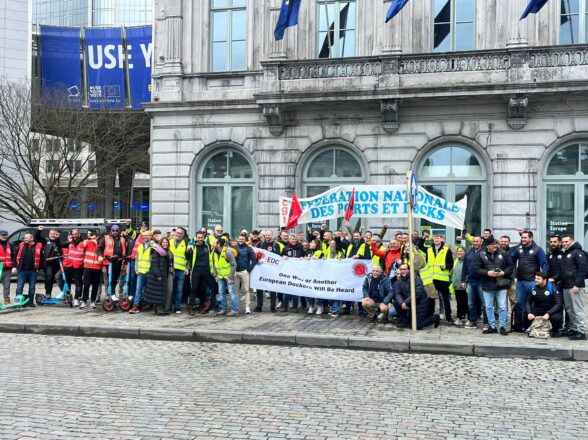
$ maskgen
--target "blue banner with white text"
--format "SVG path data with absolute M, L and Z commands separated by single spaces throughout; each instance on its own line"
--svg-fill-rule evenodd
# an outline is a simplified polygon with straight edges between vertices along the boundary
M 80 107 L 83 103 L 81 82 L 82 78 L 80 44 L 80 28 L 74 28 L 47 26 L 40 26 L 41 82 L 41 96 L 46 106 L 59 108 Z
M 151 102 L 151 78 L 153 53 L 152 30 L 152 26 L 141 26 L 139 27 L 131 27 L 126 29 L 126 38 L 128 54 L 128 63 L 131 101 L 133 109 L 143 109 L 142 103 Z
M 85 33 L 85 41 L 88 95 L 88 104 L 91 109 L 116 109 L 125 107 L 125 55 L 121 28 L 86 28 Z

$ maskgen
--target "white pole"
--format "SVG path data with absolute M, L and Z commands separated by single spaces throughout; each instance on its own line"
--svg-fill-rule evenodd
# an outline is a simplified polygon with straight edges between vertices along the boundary
M 408 171 L 407 176 L 406 185 L 407 189 L 408 217 L 408 226 L 409 246 L 410 282 L 411 304 L 410 308 L 411 312 L 412 331 L 417 332 L 416 303 L 415 274 L 414 267 L 414 244 L 412 239 L 414 230 L 413 223 L 413 209 L 411 193 L 411 183 L 412 171 Z

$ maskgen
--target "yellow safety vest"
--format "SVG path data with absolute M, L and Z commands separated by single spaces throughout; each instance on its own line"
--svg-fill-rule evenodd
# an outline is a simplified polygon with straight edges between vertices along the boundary
M 367 245 L 364 241 L 359 247 L 358 251 L 356 254 L 356 255 L 361 256 L 365 256 L 365 253 Z M 349 257 L 354 245 L 353 244 L 353 243 L 349 245 L 346 252 L 346 257 Z
M 447 253 L 450 249 L 446 246 L 443 246 L 436 256 L 432 247 L 428 249 L 427 267 L 432 271 L 431 273 L 433 280 L 437 280 L 441 281 L 450 282 L 450 271 L 447 267 L 445 270 L 441 269 L 441 265 L 445 265 Z
M 192 248 L 193 252 L 192 257 L 192 261 L 191 270 L 193 271 L 197 257 L 198 247 L 195 243 L 194 245 L 190 246 Z M 210 271 L 211 275 L 213 273 L 212 268 L 213 264 L 212 257 L 212 252 L 210 252 L 210 250 L 207 251 L 209 260 Z M 194 244 L 196 241 L 194 237 L 194 239 Z
M 186 254 L 186 243 L 183 239 L 178 246 L 175 245 L 176 239 L 170 241 L 170 249 L 174 257 L 174 269 L 184 271 L 187 265 Z
M 227 247 L 223 247 L 220 254 L 214 252 L 213 255 L 214 266 L 216 269 L 217 277 L 220 279 L 229 279 L 231 276 L 231 266 L 230 262 L 226 259 L 226 254 L 228 250 Z
M 380 257 L 375 254 L 372 256 L 372 260 L 375 266 L 380 266 Z M 386 251 L 386 249 L 384 246 L 379 246 L 381 247 L 377 249 L 380 251 Z
M 325 252 L 321 250 L 316 251 L 314 254 L 315 257 L 318 258 L 332 259 L 330 249 L 329 249 Z M 343 253 L 341 251 L 337 251 L 335 259 L 340 259 L 343 257 Z
M 152 247 L 148 246 L 145 250 L 144 244 L 140 244 L 137 249 L 137 269 L 140 274 L 147 274 L 149 271 L 151 263 L 151 253 Z

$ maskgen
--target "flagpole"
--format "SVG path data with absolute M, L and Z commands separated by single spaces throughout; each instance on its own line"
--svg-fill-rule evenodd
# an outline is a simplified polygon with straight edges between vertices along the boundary
M 411 313 L 412 331 L 417 332 L 416 301 L 415 274 L 414 265 L 414 243 L 412 238 L 414 229 L 413 222 L 413 206 L 411 194 L 411 186 L 412 170 L 407 173 L 406 185 L 407 191 L 408 217 L 408 224 L 409 248 L 410 249 L 409 256 L 410 277 Z
M 330 33 L 330 23 L 328 9 L 328 4 L 327 0 L 324 1 L 327 24 L 327 38 L 329 50 L 329 58 L 332 57 L 332 47 Z M 334 27 L 333 25 L 333 30 L 335 30 Z

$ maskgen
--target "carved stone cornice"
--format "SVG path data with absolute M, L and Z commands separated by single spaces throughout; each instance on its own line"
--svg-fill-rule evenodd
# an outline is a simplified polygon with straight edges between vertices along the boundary
M 511 129 L 518 130 L 522 128 L 526 125 L 526 118 L 528 103 L 528 98 L 525 96 L 518 96 L 509 98 L 507 110 L 507 123 Z
M 382 118 L 382 126 L 385 131 L 389 133 L 393 133 L 397 131 L 399 126 L 398 100 L 385 100 L 381 102 L 380 107 Z
M 274 136 L 279 136 L 283 134 L 284 130 L 284 114 L 283 110 L 280 105 L 274 104 L 262 105 L 262 111 L 264 116 L 268 122 L 270 133 Z

